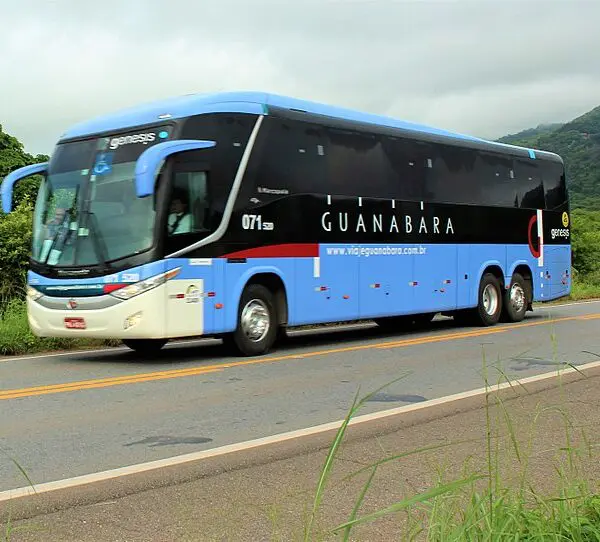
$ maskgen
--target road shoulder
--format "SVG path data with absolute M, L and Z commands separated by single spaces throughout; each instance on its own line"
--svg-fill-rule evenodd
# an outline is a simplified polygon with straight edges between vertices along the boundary
M 319 474 L 336 430 L 332 429 L 187 463 L 1 503 L 2 522 L 10 516 L 11 541 L 57 540 L 235 540 L 292 539 L 301 534 L 311 507 Z M 329 529 L 347 519 L 369 471 L 346 481 L 345 476 L 392 455 L 431 446 L 439 447 L 380 466 L 360 513 L 381 508 L 434 485 L 440 472 L 448 479 L 461 476 L 467 463 L 469 471 L 478 472 L 486 469 L 488 416 L 501 458 L 500 469 L 508 483 L 516 482 L 521 464 L 515 454 L 506 420 L 508 415 L 523 447 L 531 437 L 530 472 L 534 485 L 542 492 L 552 492 L 558 480 L 553 474 L 552 464 L 564 461 L 561 450 L 565 443 L 566 415 L 571 421 L 572 445 L 583 445 L 589 453 L 580 457 L 582 471 L 594 485 L 600 468 L 593 452 L 599 423 L 596 415 L 600 397 L 600 369 L 596 368 L 513 387 L 488 395 L 484 393 L 426 407 L 356 424 L 350 428 L 338 455 L 317 522 L 318 528 Z M 364 539 L 388 539 L 401 537 L 405 523 L 397 517 L 380 519 L 356 532 Z

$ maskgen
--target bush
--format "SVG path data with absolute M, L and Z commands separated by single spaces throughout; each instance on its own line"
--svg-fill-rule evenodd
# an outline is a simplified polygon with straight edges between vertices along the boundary
M 572 242 L 573 266 L 579 275 L 579 280 L 583 282 L 596 282 L 600 277 L 600 212 L 594 211 L 574 210 L 572 213 Z
M 4 312 L 9 302 L 14 299 L 23 299 L 25 290 L 27 269 L 32 237 L 32 206 L 29 199 L 25 197 L 17 207 L 14 212 L 7 215 L 0 215 L 0 275 L 2 279 L 0 283 L 0 314 Z

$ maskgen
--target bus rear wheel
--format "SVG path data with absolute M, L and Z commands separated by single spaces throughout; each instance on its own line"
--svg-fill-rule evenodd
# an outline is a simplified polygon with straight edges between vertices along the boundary
M 499 323 L 503 308 L 503 301 L 502 290 L 500 282 L 496 276 L 491 273 L 487 273 L 481 278 L 478 295 L 478 304 L 475 310 L 475 315 L 477 323 L 484 326 L 490 326 Z
M 123 339 L 123 344 L 132 350 L 140 354 L 147 355 L 154 355 L 158 353 L 168 341 L 167 339 Z
M 502 320 L 509 322 L 518 322 L 523 320 L 526 314 L 528 307 L 531 302 L 531 285 L 520 273 L 514 273 L 511 282 L 510 287 L 504 292 L 504 298 Z
M 233 348 L 237 354 L 245 356 L 256 356 L 268 353 L 278 336 L 278 328 L 274 297 L 271 291 L 261 284 L 249 284 L 245 289 L 242 295 L 238 311 L 236 331 L 224 337 L 225 344 Z

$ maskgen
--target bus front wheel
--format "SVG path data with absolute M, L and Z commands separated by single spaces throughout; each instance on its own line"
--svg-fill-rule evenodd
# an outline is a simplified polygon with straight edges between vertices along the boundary
M 168 341 L 167 339 L 123 339 L 123 344 L 132 350 L 140 354 L 146 355 L 150 355 L 157 354 Z
M 236 331 L 224 337 L 225 344 L 233 348 L 239 354 L 246 356 L 256 356 L 268 353 L 278 336 L 278 324 L 274 297 L 271 291 L 261 284 L 249 284 L 245 289 L 242 295 L 238 311 Z

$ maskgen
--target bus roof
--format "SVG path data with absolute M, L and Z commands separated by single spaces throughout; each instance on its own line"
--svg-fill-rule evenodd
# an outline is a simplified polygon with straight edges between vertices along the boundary
M 399 129 L 415 134 L 420 133 L 439 136 L 460 142 L 482 143 L 506 150 L 515 149 L 526 150 L 533 159 L 535 155 L 534 150 L 505 144 L 393 118 L 279 95 L 260 92 L 222 92 L 203 94 L 191 94 L 143 104 L 88 120 L 73 126 L 61 136 L 61 140 L 77 138 L 124 129 L 206 113 L 224 112 L 235 113 L 268 114 L 270 107 L 299 111 L 332 118 Z

